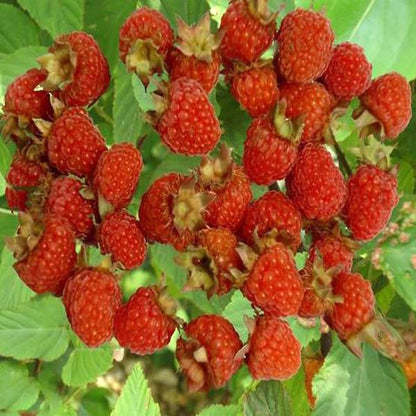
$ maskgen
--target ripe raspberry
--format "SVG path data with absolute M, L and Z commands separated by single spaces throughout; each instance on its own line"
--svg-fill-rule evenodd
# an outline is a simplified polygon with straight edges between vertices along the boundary
M 332 95 L 319 83 L 311 83 L 307 84 L 286 84 L 281 87 L 281 99 L 285 101 L 287 106 L 285 113 L 288 118 L 294 119 L 299 118 L 303 119 L 303 127 L 301 139 L 302 143 L 311 142 L 323 142 L 323 135 L 324 129 L 329 122 L 331 113 L 335 106 L 335 101 Z
M 243 72 L 238 72 L 232 77 L 231 92 L 234 97 L 249 114 L 252 117 L 258 117 L 269 113 L 275 106 L 279 97 L 279 92 L 277 80 L 277 76 L 272 65 L 270 64 L 262 66 L 255 66 L 251 68 L 246 68 Z
M 225 13 L 222 17 L 220 29 L 225 32 L 220 48 L 222 56 L 227 60 L 238 60 L 247 63 L 255 62 L 272 43 L 276 27 L 275 19 L 277 14 L 273 14 L 268 11 L 267 2 L 256 2 L 252 0 L 232 0 Z
M 143 165 L 142 157 L 139 151 L 130 143 L 117 143 L 101 154 L 94 172 L 93 184 L 97 194 L 115 209 L 125 208 L 130 202 L 134 194 L 140 175 Z
M 98 229 L 98 240 L 102 254 L 111 254 L 113 262 L 120 263 L 121 267 L 125 269 L 134 269 L 140 266 L 146 258 L 146 242 L 140 229 L 139 224 L 133 216 L 122 210 L 107 214 Z
M 91 348 L 100 346 L 111 339 L 113 335 L 113 329 L 116 312 L 121 306 L 122 295 L 115 276 L 111 272 L 100 269 L 86 268 L 75 273 L 66 283 L 63 296 L 63 300 L 70 323 L 73 330 L 84 343 Z
M 328 313 L 327 320 L 329 324 L 339 335 L 343 339 L 347 339 L 359 331 L 374 318 L 374 308 L 375 302 L 374 295 L 372 291 L 370 283 L 363 278 L 359 273 L 350 273 L 342 272 L 335 277 L 332 283 L 333 294 L 342 297 L 342 302 L 335 303 L 333 307 Z
M 334 52 L 329 65 L 323 76 L 323 81 L 326 88 L 337 98 L 347 100 L 360 96 L 367 89 L 371 82 L 372 66 L 366 58 L 363 48 L 356 44 L 346 42 L 338 45 L 334 48 Z
M 141 355 L 151 354 L 156 351 L 166 346 L 169 342 L 177 326 L 176 322 L 173 318 L 176 309 L 173 301 L 167 298 L 166 294 L 156 286 L 140 287 L 131 297 L 128 302 L 121 307 L 117 312 L 115 320 L 114 334 L 119 343 L 123 348 L 127 348 L 133 353 Z
M 287 323 L 277 318 L 265 315 L 267 316 L 257 316 L 248 344 L 249 351 L 246 360 L 250 373 L 254 379 L 265 380 L 284 380 L 289 378 L 296 374 L 301 364 L 301 346 Z
M 255 232 L 260 239 L 278 241 L 284 243 L 294 251 L 296 251 L 301 241 L 301 236 L 302 220 L 300 214 L 290 199 L 287 198 L 283 193 L 276 191 L 269 191 L 258 200 L 251 204 L 247 211 L 241 230 L 241 234 L 247 244 L 252 245 L 255 243 Z
M 389 221 L 393 209 L 397 204 L 399 200 L 397 192 L 397 179 L 393 174 L 371 165 L 362 165 L 348 181 L 348 197 L 345 208 L 346 223 L 352 233 L 354 239 L 366 241 L 370 240 L 380 233 Z
M 394 139 L 406 128 L 411 118 L 412 113 L 411 102 L 411 92 L 410 85 L 404 77 L 396 72 L 392 72 L 379 77 L 372 81 L 371 85 L 361 97 L 361 105 L 372 115 L 375 120 L 371 120 L 374 124 L 377 123 L 381 126 L 381 139 L 387 138 Z M 367 116 L 363 114 L 362 122 L 367 122 Z M 360 118 L 357 122 L 359 127 L 363 127 Z
M 320 357 L 315 357 L 311 358 L 303 358 L 303 365 L 305 373 L 305 386 L 308 398 L 309 403 L 312 409 L 315 405 L 315 397 L 313 393 L 312 387 L 312 383 L 315 376 L 320 370 L 324 363 L 324 359 Z
M 162 142 L 167 145 L 172 152 L 187 155 L 203 155 L 213 150 L 221 135 L 221 128 L 213 106 L 212 106 L 206 93 L 198 82 L 193 79 L 180 78 L 170 83 L 169 87 L 168 100 L 169 101 L 167 109 L 161 116 L 157 124 L 156 128 L 161 137 Z
M 192 321 L 184 327 L 188 339 L 179 338 L 177 342 L 176 356 L 182 370 L 186 376 L 188 388 L 190 392 L 201 391 L 206 391 L 212 388 L 220 388 L 229 380 L 242 364 L 242 359 L 236 357 L 237 352 L 242 348 L 242 344 L 235 329 L 227 320 L 220 316 L 214 315 L 202 315 Z
M 296 315 L 303 298 L 303 286 L 293 258 L 293 254 L 281 244 L 278 243 L 260 254 L 248 276 L 244 284 L 243 291 L 244 295 L 251 301 L 254 306 L 261 309 L 266 313 L 277 317 L 293 315 Z
M 74 174 L 78 176 L 90 176 L 101 154 L 106 148 L 104 139 L 99 131 L 94 125 L 87 112 L 81 108 L 70 108 L 65 110 L 62 114 L 52 125 L 47 140 L 48 157 L 51 164 L 55 166 L 58 171 L 64 174 Z
M 347 194 L 346 186 L 341 172 L 337 166 L 333 162 L 331 155 L 323 146 L 315 144 L 308 144 L 302 150 L 290 174 L 286 179 L 288 194 L 298 208 L 308 220 L 328 221 L 340 213 L 345 203 Z
M 271 120 L 267 115 L 253 120 L 247 132 L 247 139 L 244 144 L 243 162 L 245 171 L 251 180 L 259 185 L 270 185 L 274 182 L 285 178 L 289 173 L 295 161 L 297 154 L 297 146 L 294 140 L 282 137 L 277 131 Z
M 45 213 L 54 214 L 66 219 L 71 225 L 76 237 L 83 238 L 90 236 L 94 225 L 93 221 L 94 211 L 94 200 L 89 200 L 84 198 L 81 193 L 83 186 L 80 181 L 72 177 L 59 177 L 53 181 L 50 190 L 45 206 Z
M 119 38 L 119 49 L 120 59 L 126 64 L 129 71 L 136 72 L 141 79 L 146 83 L 148 82 L 148 77 L 157 72 L 161 72 L 163 68 L 163 61 L 172 45 L 174 36 L 173 32 L 166 18 L 158 11 L 145 7 L 141 7 L 133 12 L 124 23 L 120 29 Z
M 41 85 L 48 90 L 55 90 L 60 89 L 60 95 L 63 101 L 70 107 L 77 106 L 86 106 L 91 104 L 97 100 L 108 88 L 110 81 L 110 74 L 107 60 L 102 53 L 97 43 L 91 35 L 81 31 L 75 31 L 68 34 L 60 35 L 55 39 L 54 43 L 49 49 L 49 53 L 37 59 L 40 65 L 48 71 L 48 77 Z
M 278 44 L 277 64 L 279 73 L 289 82 L 308 83 L 320 77 L 326 69 L 330 61 L 332 54 L 332 44 L 334 40 L 334 34 L 332 30 L 330 21 L 320 14 L 311 10 L 296 9 L 285 17 L 282 22 L 276 37 Z
M 314 272 L 312 265 L 308 265 L 299 272 L 302 280 L 304 293 L 302 301 L 298 311 L 298 316 L 306 318 L 322 317 L 331 305 L 330 300 L 327 296 L 320 296 L 323 294 L 317 292 L 316 284 L 322 284 L 318 279 L 319 277 Z M 322 282 L 323 289 L 327 291 L 325 294 L 331 294 L 331 282 Z

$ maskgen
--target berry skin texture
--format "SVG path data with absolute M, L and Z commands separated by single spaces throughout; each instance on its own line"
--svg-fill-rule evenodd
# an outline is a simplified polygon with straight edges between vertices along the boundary
M 302 218 L 299 212 L 294 205 L 293 202 L 282 193 L 277 191 L 269 191 L 258 200 L 252 203 L 248 209 L 241 229 L 241 234 L 245 242 L 250 245 L 255 244 L 255 231 L 260 239 L 274 239 L 285 244 L 293 250 L 296 251 L 301 241 Z
M 107 214 L 98 229 L 98 240 L 102 254 L 111 254 L 113 262 L 119 263 L 123 269 L 128 270 L 138 268 L 144 262 L 146 255 L 146 241 L 140 229 L 139 224 L 136 219 L 125 211 L 115 211 L 117 212 Z
M 140 175 L 143 165 L 142 157 L 139 151 L 130 143 L 120 143 L 114 145 L 109 149 L 102 153 L 99 159 L 94 173 L 93 184 L 94 188 L 100 197 L 101 197 L 115 209 L 120 209 L 126 207 L 130 202 L 134 194 Z
M 274 182 L 285 178 L 289 173 L 294 164 L 298 152 L 297 145 L 290 140 L 282 137 L 278 134 L 271 120 L 268 116 L 263 116 L 252 121 L 247 132 L 247 138 L 244 144 L 244 148 L 243 159 L 244 169 L 251 181 L 259 185 L 270 185 Z
M 399 199 L 397 191 L 397 180 L 394 175 L 375 166 L 369 165 L 362 165 L 348 181 L 348 197 L 345 209 L 345 213 L 346 223 L 352 233 L 354 239 L 362 241 L 367 241 L 372 239 L 383 230 L 390 218 L 393 209 L 397 204 Z
M 262 115 L 267 114 L 273 109 L 276 104 L 279 97 L 279 92 L 277 80 L 277 76 L 272 65 L 268 65 L 258 68 L 254 68 L 235 74 L 232 80 L 231 88 L 231 92 L 234 97 L 249 114 L 252 117 L 258 117 Z
M 342 297 L 343 301 L 335 303 L 332 309 L 328 312 L 327 321 L 331 327 L 338 333 L 341 338 L 346 340 L 358 332 L 368 323 L 374 318 L 374 308 L 375 302 L 374 295 L 372 291 L 370 283 L 363 278 L 360 274 L 356 273 L 344 273 L 337 274 L 332 283 L 333 294 Z
M 127 303 L 122 306 L 117 312 L 115 320 L 114 333 L 115 336 L 121 346 L 128 349 L 133 353 L 140 355 L 150 354 L 166 346 L 169 342 L 177 326 L 175 320 L 164 312 L 159 303 L 159 289 L 155 286 L 139 288 L 132 296 Z
M 81 194 L 83 186 L 80 181 L 72 177 L 59 177 L 53 181 L 50 190 L 45 206 L 45 212 L 49 214 L 57 215 L 67 220 L 71 225 L 76 237 L 83 238 L 90 236 L 93 229 L 94 201 L 85 199 Z
M 278 47 L 278 55 L 277 62 L 278 72 L 284 77 L 287 82 L 300 83 L 308 83 L 320 77 L 326 69 L 330 61 L 332 54 L 332 45 L 334 38 L 334 34 L 331 27 L 330 21 L 320 14 L 310 10 L 297 9 L 286 16 L 283 20 L 276 36 Z
M 289 119 L 304 118 L 301 139 L 301 143 L 314 142 L 323 142 L 323 133 L 324 129 L 329 122 L 331 113 L 335 106 L 335 99 L 320 83 L 310 83 L 306 84 L 284 84 L 281 88 L 281 99 L 286 101 L 287 106 L 285 114 Z
M 78 107 L 66 109 L 59 118 L 53 123 L 49 134 L 47 138 L 47 148 L 49 161 L 61 174 L 74 174 L 81 177 L 87 177 L 91 175 L 96 165 L 101 154 L 106 148 L 103 136 L 94 125 L 86 110 Z
M 98 347 L 111 339 L 113 335 L 114 322 L 116 311 L 120 308 L 121 304 L 122 295 L 115 276 L 108 271 L 90 268 L 86 268 L 76 272 L 66 283 L 63 296 L 63 300 L 70 323 L 73 330 L 82 341 L 88 346 L 92 348 Z
M 215 315 L 202 315 L 187 324 L 184 329 L 188 339 L 179 338 L 177 342 L 176 355 L 181 368 L 185 375 L 187 380 L 188 388 L 190 392 L 201 391 L 206 391 L 212 388 L 219 388 L 225 385 L 242 364 L 242 359 L 235 357 L 238 351 L 242 348 L 242 344 L 235 329 L 225 318 Z
M 300 153 L 296 162 L 290 174 L 286 179 L 288 194 L 298 208 L 307 219 L 325 222 L 331 219 L 340 213 L 345 203 L 347 195 L 346 185 L 341 172 L 338 167 L 334 164 L 330 153 L 326 150 L 324 146 L 313 144 L 307 144 Z
M 173 153 L 177 153 L 189 156 L 203 155 L 213 150 L 221 135 L 221 128 L 213 106 L 212 106 L 206 93 L 198 82 L 192 79 L 180 78 L 170 83 L 169 90 L 169 102 L 167 110 L 163 113 L 156 127 L 164 144 L 168 146 Z
M 411 92 L 410 85 L 404 77 L 396 72 L 392 72 L 381 76 L 372 81 L 371 85 L 361 97 L 361 104 L 366 109 L 379 121 L 382 127 L 381 139 L 387 138 L 394 139 L 406 128 L 410 121 L 412 115 L 411 100 Z
M 256 261 L 243 287 L 243 293 L 252 303 L 256 307 L 261 309 L 267 314 L 277 317 L 296 315 L 302 301 L 303 295 L 303 287 L 300 277 L 293 259 L 293 254 L 281 244 L 277 244 L 268 249 L 261 254 Z
M 267 316 L 257 316 L 255 323 L 254 329 L 250 336 L 248 344 L 249 350 L 246 360 L 248 368 L 253 378 L 259 380 L 285 380 L 296 374 L 301 364 L 301 346 L 287 323 L 275 317 Z
M 356 44 L 346 42 L 336 46 L 329 65 L 323 76 L 323 82 L 326 88 L 336 97 L 340 99 L 349 100 L 364 93 L 370 84 L 372 72 L 372 66 L 366 58 L 363 48 Z

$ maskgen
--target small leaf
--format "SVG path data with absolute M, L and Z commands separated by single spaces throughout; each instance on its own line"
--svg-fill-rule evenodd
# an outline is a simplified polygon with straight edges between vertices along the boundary
M 15 235 L 18 224 L 18 219 L 16 214 L 10 211 L 6 210 L 0 210 L 0 221 L 1 225 L 0 230 L 0 250 L 2 253 L 5 246 L 5 237 L 11 236 Z M 12 262 L 12 260 L 9 261 Z
M 239 411 L 239 406 L 237 405 L 230 405 L 226 406 L 218 405 L 213 405 L 205 409 L 200 413 L 199 412 L 198 416 L 237 416 Z
M 307 346 L 313 341 L 319 340 L 321 338 L 319 318 L 315 320 L 315 325 L 311 328 L 301 325 L 298 318 L 293 317 L 289 317 L 287 320 L 293 331 L 295 336 L 299 341 L 303 347 Z

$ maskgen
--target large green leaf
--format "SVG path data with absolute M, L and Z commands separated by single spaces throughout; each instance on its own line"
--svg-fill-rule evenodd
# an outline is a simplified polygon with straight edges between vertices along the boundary
M 173 26 L 176 26 L 176 17 L 180 17 L 189 24 L 195 23 L 201 18 L 203 14 L 209 10 L 208 4 L 206 0 L 194 0 L 180 1 L 164 0 L 160 0 L 161 5 L 160 9 L 163 14 L 168 18 Z
M 237 416 L 239 411 L 239 407 L 236 405 L 223 406 L 221 405 L 213 405 L 205 409 L 200 413 L 199 412 L 198 416 Z
M 289 395 L 292 408 L 294 415 L 299 416 L 309 416 L 311 412 L 305 387 L 305 376 L 304 371 L 302 366 L 295 376 L 288 380 L 283 381 L 283 385 Z

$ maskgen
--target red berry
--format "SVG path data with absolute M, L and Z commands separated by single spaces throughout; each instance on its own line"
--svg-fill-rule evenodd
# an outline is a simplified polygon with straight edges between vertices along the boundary
M 371 82 L 372 66 L 366 58 L 363 48 L 356 44 L 346 42 L 338 45 L 334 48 L 334 52 L 329 65 L 323 76 L 323 81 L 326 87 L 335 97 L 346 100 L 350 100 L 361 95 L 367 89 Z
M 282 22 L 276 37 L 278 44 L 277 66 L 280 74 L 289 82 L 308 83 L 318 78 L 323 74 L 329 63 L 332 55 L 332 45 L 334 38 L 334 34 L 332 30 L 330 21 L 322 15 L 311 10 L 296 9 L 285 17 Z
M 116 311 L 120 308 L 122 295 L 115 276 L 108 271 L 100 269 L 87 268 L 76 272 L 66 283 L 63 296 L 63 300 L 70 323 L 73 330 L 82 341 L 89 347 L 97 347 L 110 340 L 113 335 L 114 322 Z
M 141 287 L 132 295 L 128 302 L 121 307 L 117 312 L 115 320 L 114 333 L 115 336 L 121 346 L 128 349 L 133 353 L 141 355 L 150 354 L 166 346 L 169 342 L 177 326 L 176 322 L 172 317 L 173 314 L 168 309 L 164 310 L 165 307 L 169 308 L 171 301 L 155 286 Z
M 314 280 L 320 277 L 314 274 L 313 267 L 309 265 L 303 269 L 299 273 L 302 280 L 304 293 L 302 301 L 298 311 L 298 316 L 308 318 L 319 317 L 323 316 L 330 306 L 329 300 L 327 300 L 325 296 L 321 297 L 317 291 L 315 285 L 316 281 Z M 331 287 L 329 281 L 327 289 L 329 295 L 331 292 Z
M 130 202 L 134 194 L 140 175 L 143 165 L 142 157 L 139 151 L 130 143 L 119 143 L 114 145 L 109 149 L 102 153 L 99 159 L 94 173 L 93 184 L 97 194 L 115 209 L 125 208 Z
M 140 266 L 146 258 L 146 242 L 140 229 L 139 224 L 136 219 L 125 211 L 115 211 L 117 212 L 107 214 L 98 229 L 98 240 L 102 254 L 111 254 L 113 261 L 119 263 L 122 268 L 127 269 L 134 269 Z
M 288 190 L 288 194 L 305 217 L 310 220 L 327 221 L 334 217 L 340 213 L 345 203 L 347 194 L 346 186 L 341 172 L 332 159 L 331 155 L 323 146 L 315 144 L 308 144 L 302 150 L 290 174 L 286 180 Z
M 263 380 L 284 380 L 289 378 L 296 374 L 301 364 L 301 346 L 287 323 L 277 318 L 270 316 L 258 316 L 255 321 L 255 325 L 248 342 L 249 351 L 246 360 L 250 373 L 254 379 Z
M 53 123 L 49 134 L 47 138 L 47 143 L 48 157 L 51 164 L 60 172 L 64 174 L 74 174 L 78 176 L 90 176 L 101 154 L 106 148 L 103 136 L 94 125 L 86 110 L 79 108 L 70 108 L 65 110 L 59 118 Z
M 186 377 L 189 391 L 193 392 L 198 391 L 206 391 L 212 388 L 220 388 L 228 381 L 241 365 L 242 359 L 236 357 L 237 352 L 242 348 L 242 344 L 235 329 L 227 320 L 220 316 L 214 315 L 202 315 L 187 324 L 184 329 L 188 339 L 179 338 L 177 342 L 176 355 L 181 368 Z
M 397 190 L 397 179 L 393 174 L 371 165 L 362 165 L 348 181 L 348 197 L 345 208 L 346 223 L 355 239 L 360 240 L 367 241 L 372 239 L 384 229 L 389 220 L 393 209 L 397 204 L 399 200 Z

